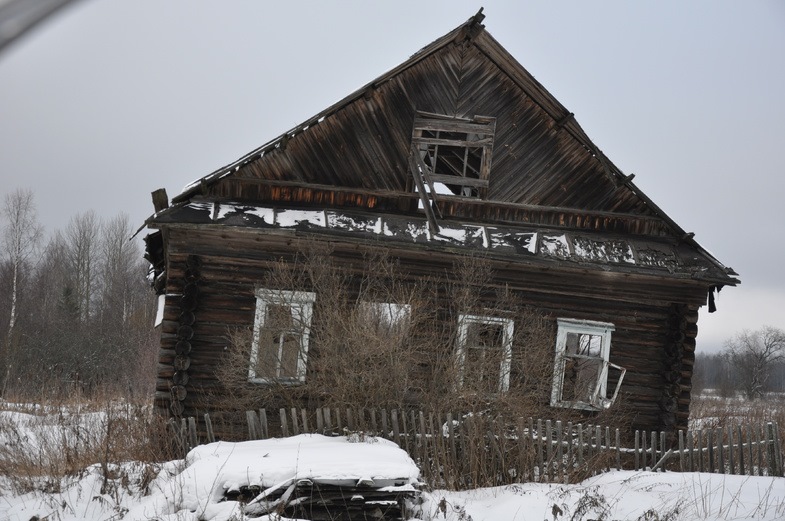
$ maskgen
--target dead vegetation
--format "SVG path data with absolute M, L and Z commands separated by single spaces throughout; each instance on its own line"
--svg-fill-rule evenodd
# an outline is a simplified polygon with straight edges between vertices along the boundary
M 115 397 L 105 396 L 103 400 L 49 400 L 35 404 L 16 404 L 5 402 L 0 410 L 0 476 L 14 493 L 19 494 L 35 491 L 58 493 L 66 478 L 80 477 L 91 466 L 98 465 L 103 481 L 101 493 L 119 478 L 116 474 L 117 463 L 135 461 L 142 467 L 140 471 L 148 482 L 155 476 L 154 463 L 173 459 L 173 453 L 166 452 L 160 442 L 165 427 L 161 419 L 152 415 L 148 403 L 131 403 Z

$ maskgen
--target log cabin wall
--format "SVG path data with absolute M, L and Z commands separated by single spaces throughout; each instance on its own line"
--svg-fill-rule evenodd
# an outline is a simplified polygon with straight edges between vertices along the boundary
M 455 260 L 468 252 L 484 256 L 492 267 L 495 285 L 512 289 L 520 300 L 552 318 L 584 319 L 615 324 L 609 361 L 627 369 L 622 391 L 635 408 L 637 429 L 686 428 L 699 308 L 714 289 L 739 283 L 735 272 L 720 263 L 656 205 L 587 136 L 574 117 L 484 29 L 482 12 L 414 54 L 411 58 L 301 124 L 187 187 L 169 206 L 158 192 L 155 213 L 146 224 L 159 231 L 148 236 L 147 257 L 154 266 L 156 292 L 166 294 L 156 395 L 157 410 L 167 415 L 196 415 L 209 410 L 215 420 L 218 413 L 209 402 L 210 393 L 222 390 L 214 374 L 226 344 L 228 328 L 254 325 L 255 289 L 278 258 L 291 259 L 312 240 L 330 243 L 336 262 L 346 269 L 360 271 L 364 253 L 383 247 L 414 280 L 418 277 L 450 278 Z M 456 146 L 456 139 L 465 154 L 459 169 L 437 171 L 439 153 L 429 145 Z M 280 226 L 277 211 L 311 213 L 317 221 Z M 477 177 L 467 177 L 468 157 L 482 147 Z M 433 179 L 443 184 L 450 194 L 435 193 Z M 429 123 L 434 133 L 422 135 Z
M 222 389 L 214 373 L 228 342 L 227 333 L 230 328 L 253 326 L 255 306 L 254 289 L 263 282 L 265 274 L 280 259 L 289 259 L 307 249 L 313 240 L 328 240 L 338 264 L 357 271 L 364 261 L 363 253 L 383 248 L 400 261 L 402 271 L 439 278 L 449 277 L 456 259 L 456 255 L 391 247 L 374 241 L 316 237 L 312 234 L 271 232 L 261 233 L 246 230 L 216 227 L 209 230 L 184 227 L 171 227 L 167 232 L 168 276 L 156 398 L 158 412 L 186 416 L 199 415 L 209 410 L 216 423 L 220 422 L 220 412 L 210 407 L 208 394 Z M 634 428 L 651 430 L 686 428 L 690 397 L 690 382 L 697 329 L 697 310 L 705 300 L 705 287 L 699 284 L 687 285 L 665 279 L 582 269 L 544 269 L 516 265 L 506 260 L 488 258 L 495 276 L 492 283 L 512 289 L 524 304 L 533 306 L 552 318 L 572 318 L 611 322 L 617 328 L 613 334 L 610 361 L 628 369 L 621 391 L 625 400 L 636 408 Z M 196 285 L 198 289 L 191 327 L 184 328 L 183 315 L 190 305 L 183 296 L 192 295 L 188 288 Z M 186 336 L 190 347 L 186 353 L 182 346 Z M 318 337 L 311 347 L 318 352 Z M 455 346 L 447 345 L 445 349 L 450 353 Z M 225 431 L 226 438 L 237 434 Z

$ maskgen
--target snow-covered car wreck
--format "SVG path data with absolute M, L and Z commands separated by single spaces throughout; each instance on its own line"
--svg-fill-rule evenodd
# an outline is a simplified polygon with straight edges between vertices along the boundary
M 222 394 L 223 383 L 216 371 L 227 349 L 227 330 L 246 327 L 253 331 L 242 377 L 250 388 L 282 383 L 295 387 L 310 381 L 320 349 L 318 304 L 336 298 L 307 287 L 267 287 L 267 273 L 316 244 L 324 245 L 337 266 L 358 272 L 374 253 L 383 250 L 411 281 L 421 277 L 449 279 L 459 257 L 478 256 L 490 267 L 492 286 L 512 294 L 529 308 L 537 310 L 550 325 L 547 406 L 591 414 L 608 407 L 621 396 L 635 408 L 634 427 L 661 430 L 686 429 L 699 307 L 713 304 L 713 292 L 739 283 L 736 273 L 719 262 L 668 216 L 596 147 L 570 113 L 485 30 L 480 13 L 404 62 L 308 120 L 234 162 L 200 179 L 170 201 L 162 191 L 154 192 L 155 213 L 145 222 L 153 231 L 145 240 L 162 309 L 160 358 L 155 403 L 160 413 L 183 418 L 213 411 L 212 399 Z M 492 312 L 494 293 L 488 293 L 482 306 L 434 314 L 451 340 L 442 343 L 439 359 L 451 359 L 459 369 L 455 385 L 481 378 L 497 396 L 526 384 L 526 367 L 515 367 L 516 352 L 527 348 L 513 338 L 523 326 L 515 314 Z M 474 370 L 471 362 L 493 360 L 492 370 Z M 433 357 L 423 357 L 418 369 L 425 375 Z M 316 405 L 323 396 L 303 396 L 304 404 Z M 422 388 L 415 379 L 407 384 L 411 389 Z M 396 305 L 390 316 L 406 312 Z

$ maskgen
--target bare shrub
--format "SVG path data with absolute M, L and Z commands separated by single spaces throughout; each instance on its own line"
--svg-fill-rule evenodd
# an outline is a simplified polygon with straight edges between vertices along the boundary
M 114 478 L 113 473 L 117 462 L 137 461 L 144 465 L 151 465 L 155 462 L 173 459 L 174 454 L 161 451 L 163 446 L 159 441 L 164 433 L 165 426 L 160 417 L 154 416 L 148 404 L 135 404 L 113 400 L 96 401 L 50 402 L 43 405 L 19 405 L 12 407 L 6 405 L 0 414 L 0 476 L 4 476 L 12 490 L 18 494 L 34 491 L 50 493 L 58 492 L 64 478 L 80 476 L 88 466 L 98 464 L 102 470 L 105 484 Z

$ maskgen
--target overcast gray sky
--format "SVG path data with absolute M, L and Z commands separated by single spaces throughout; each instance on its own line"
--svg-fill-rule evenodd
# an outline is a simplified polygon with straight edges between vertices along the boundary
M 785 2 L 694 1 L 690 2 L 483 1 L 287 2 L 171 0 L 81 0 L 7 48 L 0 58 L 0 196 L 21 187 L 35 190 L 41 220 L 49 232 L 64 226 L 72 215 L 90 209 L 107 218 L 124 211 L 139 225 L 152 211 L 150 191 L 165 186 L 171 198 L 187 183 L 218 168 L 303 121 L 409 57 L 414 52 L 465 21 L 484 4 L 487 30 L 570 110 L 594 142 L 664 210 L 718 258 L 741 274 L 742 286 L 721 292 L 717 313 L 701 315 L 699 350 L 715 350 L 734 332 L 767 324 L 785 329 L 785 216 Z

